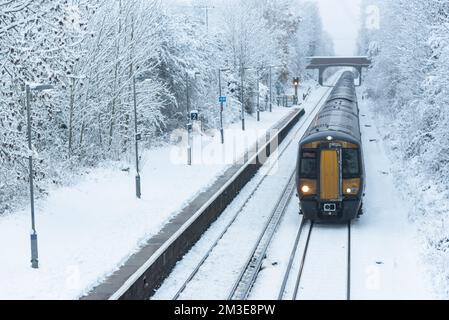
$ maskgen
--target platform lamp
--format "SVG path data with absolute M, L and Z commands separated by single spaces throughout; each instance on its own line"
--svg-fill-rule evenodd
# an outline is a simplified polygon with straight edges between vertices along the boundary
M 142 139 L 142 134 L 138 130 L 138 119 L 137 106 L 138 108 L 137 101 L 137 97 L 136 82 L 143 82 L 151 78 L 147 75 L 134 76 L 132 81 L 133 89 L 133 107 L 134 119 L 135 141 L 135 156 L 136 176 L 135 178 L 136 196 L 140 200 L 142 195 L 141 192 L 141 181 L 140 170 L 139 143 Z
M 224 134 L 223 121 L 224 101 L 222 101 L 222 85 L 221 76 L 222 72 L 226 72 L 231 70 L 228 68 L 220 68 L 218 72 L 219 83 L 219 87 L 220 107 L 220 125 L 221 139 L 221 143 L 224 144 Z
M 270 108 L 270 112 L 272 112 L 273 97 L 272 96 L 272 75 L 273 69 L 276 69 L 283 68 L 283 66 L 279 66 L 271 65 L 269 67 L 269 83 L 270 91 L 269 89 L 270 101 L 270 105 L 269 103 Z
M 187 163 L 190 167 L 192 164 L 192 148 L 191 137 L 191 133 L 193 129 L 193 125 L 190 118 L 190 79 L 189 72 L 187 71 L 185 72 L 186 92 L 186 105 L 187 127 L 188 140 L 187 153 Z M 201 73 L 197 71 L 195 72 L 194 73 L 194 77 L 196 81 L 197 77 L 197 76 L 201 75 Z
M 43 84 L 36 85 L 26 84 L 25 88 L 26 94 L 27 127 L 28 145 L 29 153 L 28 157 L 29 161 L 29 183 L 30 193 L 31 215 L 31 232 L 30 236 L 31 252 L 31 264 L 32 268 L 37 269 L 39 268 L 38 253 L 38 238 L 36 229 L 34 197 L 34 182 L 33 159 L 32 140 L 31 133 L 32 135 L 31 120 L 31 106 L 32 92 L 40 92 L 48 90 L 52 90 L 54 87 L 51 85 L 41 85 Z

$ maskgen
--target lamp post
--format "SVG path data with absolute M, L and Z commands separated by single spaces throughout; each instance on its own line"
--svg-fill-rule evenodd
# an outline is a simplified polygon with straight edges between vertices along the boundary
M 220 125 L 221 139 L 221 143 L 224 144 L 224 136 L 223 119 L 224 103 L 222 100 L 222 90 L 221 73 L 224 72 L 231 70 L 229 69 L 220 68 L 218 72 L 219 82 L 219 88 L 220 106 Z
M 284 66 L 276 66 L 270 65 L 269 68 L 269 83 L 270 91 L 269 89 L 270 99 L 270 112 L 272 112 L 272 104 L 273 100 L 272 95 L 272 70 L 277 68 L 281 68 Z
M 248 67 L 244 67 L 242 63 L 241 70 L 241 95 L 242 107 L 241 111 L 242 125 L 242 130 L 245 131 L 245 117 L 244 100 L 244 72 L 247 70 L 251 70 L 254 68 Z
M 242 130 L 245 131 L 245 120 L 244 103 L 244 71 L 245 69 L 242 63 L 241 70 L 241 110 L 242 126 Z
M 133 76 L 133 86 L 134 108 L 134 118 L 135 140 L 135 151 L 136 171 L 136 175 L 135 179 L 136 183 L 135 182 L 136 188 L 136 196 L 139 200 L 141 197 L 141 179 L 140 174 L 139 159 L 139 155 L 138 142 L 141 138 L 141 137 L 138 133 L 138 129 L 137 108 L 137 101 L 136 82 L 136 78 L 137 77 Z
M 134 103 L 133 107 L 134 117 L 135 144 L 135 149 L 136 175 L 135 179 L 136 193 L 136 197 L 140 200 L 142 195 L 141 192 L 141 182 L 139 158 L 139 141 L 141 141 L 142 137 L 138 130 L 138 125 L 137 102 L 137 97 L 136 82 L 142 82 L 149 79 L 149 77 L 143 76 L 137 77 L 133 74 L 133 97 Z
M 193 125 L 190 118 L 190 91 L 189 78 L 189 74 L 187 70 L 186 73 L 186 102 L 186 106 L 187 126 L 188 139 L 187 154 L 187 163 L 189 166 L 192 165 L 192 148 L 191 137 L 191 133 L 193 129 Z M 195 79 L 200 73 L 195 71 L 194 75 Z
M 273 66 L 270 66 L 269 68 L 270 72 L 269 77 L 269 88 L 270 86 L 269 92 L 270 98 L 269 109 L 271 113 L 272 111 L 272 72 Z
M 190 166 L 192 163 L 192 150 L 190 140 L 190 138 L 192 127 L 189 114 L 190 112 L 190 105 L 189 84 L 189 75 L 187 71 L 186 72 L 186 115 L 187 125 L 186 125 L 188 137 L 187 140 L 187 159 L 188 157 L 187 164 Z
M 209 10 L 211 9 L 215 9 L 215 7 L 207 4 L 203 6 L 194 6 L 194 8 L 200 9 L 204 9 L 205 11 L 205 20 L 207 34 L 209 31 Z
M 31 232 L 30 236 L 31 252 L 31 260 L 32 268 L 36 269 L 39 268 L 38 255 L 38 238 L 36 228 L 35 217 L 34 194 L 34 185 L 33 178 L 34 174 L 33 169 L 33 159 L 32 140 L 31 135 L 32 131 L 31 124 L 31 97 L 32 91 L 41 92 L 39 91 L 50 90 L 54 87 L 50 85 L 40 85 L 32 86 L 27 84 L 25 88 L 26 92 L 26 100 L 27 122 L 27 133 L 28 139 L 29 157 L 28 155 L 29 163 L 29 176 L 30 192 L 31 214 Z
M 259 73 L 259 69 L 257 69 L 257 121 L 260 122 L 260 85 L 259 81 L 260 77 Z

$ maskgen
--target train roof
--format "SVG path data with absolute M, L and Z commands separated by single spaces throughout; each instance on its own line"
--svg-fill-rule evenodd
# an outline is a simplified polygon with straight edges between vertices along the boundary
M 307 142 L 325 139 L 328 135 L 347 141 L 360 143 L 361 139 L 359 120 L 359 113 L 357 101 L 357 97 L 354 82 L 354 74 L 349 71 L 343 73 L 322 108 L 313 121 L 302 140 Z

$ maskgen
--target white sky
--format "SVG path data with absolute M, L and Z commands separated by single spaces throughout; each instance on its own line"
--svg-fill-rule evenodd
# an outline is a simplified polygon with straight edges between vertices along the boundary
M 356 44 L 358 33 L 360 26 L 360 8 L 361 0 L 308 0 L 317 2 L 319 5 L 324 27 L 327 32 L 331 35 L 334 41 L 336 54 L 346 56 L 354 55 L 356 52 Z M 164 0 L 180 3 L 189 3 L 193 0 Z M 210 4 L 214 0 L 209 0 Z M 298 1 L 306 1 L 304 0 L 295 0 Z
M 356 44 L 358 33 L 360 26 L 360 0 L 315 0 L 319 5 L 321 14 L 325 30 L 332 36 L 334 41 L 336 54 L 346 56 L 356 54 Z

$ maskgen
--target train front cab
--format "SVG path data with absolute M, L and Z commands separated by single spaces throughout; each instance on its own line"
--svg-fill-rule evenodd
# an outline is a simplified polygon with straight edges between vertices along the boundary
M 345 222 L 354 219 L 361 213 L 362 199 L 364 190 L 362 154 L 360 144 L 352 139 L 328 136 L 317 141 L 307 140 L 300 146 L 300 154 L 298 158 L 297 180 L 298 194 L 300 198 L 301 211 L 307 219 L 318 222 Z

